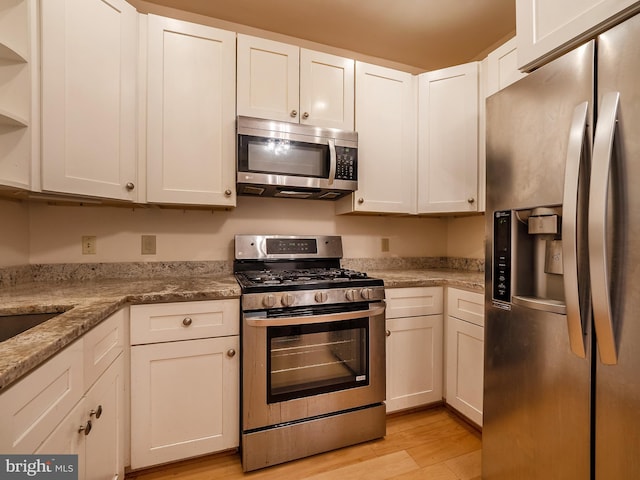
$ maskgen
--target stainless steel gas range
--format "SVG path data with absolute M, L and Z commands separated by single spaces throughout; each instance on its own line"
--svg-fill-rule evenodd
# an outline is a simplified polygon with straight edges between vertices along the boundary
M 342 244 L 340 236 L 298 236 L 238 235 L 235 239 L 234 271 L 242 291 L 242 358 L 241 444 L 243 469 L 248 471 L 385 436 L 385 309 L 383 280 L 368 277 L 365 273 L 340 268 Z

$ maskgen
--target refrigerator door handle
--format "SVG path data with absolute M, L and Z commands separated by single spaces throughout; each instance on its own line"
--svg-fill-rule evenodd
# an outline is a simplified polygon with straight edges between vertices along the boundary
M 589 196 L 588 230 L 589 252 L 589 264 L 590 268 L 594 323 L 600 356 L 602 363 L 612 365 L 617 364 L 617 352 L 611 305 L 611 296 L 607 260 L 607 245 L 606 230 L 608 207 L 608 190 L 615 139 L 620 92 L 609 92 L 604 95 L 599 113 L 595 136 Z
M 585 322 L 584 307 L 580 300 L 578 260 L 578 198 L 580 171 L 586 167 L 584 163 L 585 153 L 583 149 L 587 148 L 586 134 L 588 114 L 588 102 L 583 102 L 574 109 L 569 136 L 565 169 L 562 227 L 562 241 L 563 277 L 566 306 L 566 312 L 570 346 L 573 353 L 581 358 L 586 358 L 586 353 L 584 329 Z M 583 289 L 587 285 L 582 285 Z

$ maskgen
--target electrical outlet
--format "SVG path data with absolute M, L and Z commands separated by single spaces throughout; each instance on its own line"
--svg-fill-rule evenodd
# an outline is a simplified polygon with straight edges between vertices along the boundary
M 156 255 L 156 235 L 141 235 L 141 254 L 146 255 Z
M 390 251 L 389 238 L 381 238 L 381 251 L 384 252 L 388 252 Z
M 96 254 L 97 248 L 97 240 L 96 236 L 82 236 L 82 255 L 92 254 Z

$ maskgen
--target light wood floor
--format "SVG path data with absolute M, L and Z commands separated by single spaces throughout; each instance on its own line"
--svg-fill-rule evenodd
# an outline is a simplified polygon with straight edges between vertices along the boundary
M 387 434 L 385 438 L 244 474 L 242 470 L 239 455 L 235 453 L 211 456 L 148 471 L 128 473 L 127 480 L 230 480 L 244 478 L 260 480 L 300 480 L 304 479 L 323 480 L 352 480 L 356 479 L 377 480 L 479 480 L 481 475 L 480 464 L 481 437 L 479 433 L 443 407 L 387 418 Z

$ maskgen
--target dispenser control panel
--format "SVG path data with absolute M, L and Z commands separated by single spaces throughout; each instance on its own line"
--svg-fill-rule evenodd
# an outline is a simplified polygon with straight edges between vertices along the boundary
M 512 212 L 510 211 L 498 211 L 494 212 L 493 245 L 493 299 L 497 301 L 510 303 L 511 299 L 511 236 Z

